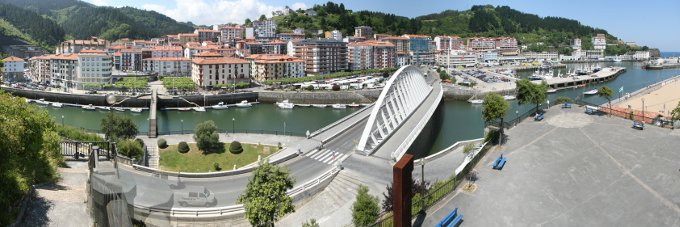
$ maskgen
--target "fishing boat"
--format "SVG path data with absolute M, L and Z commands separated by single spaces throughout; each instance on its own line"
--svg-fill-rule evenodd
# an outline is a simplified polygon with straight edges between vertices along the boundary
M 125 112 L 125 109 L 121 107 L 114 107 L 113 110 L 120 112 Z
M 220 102 L 217 104 L 212 106 L 213 109 L 219 110 L 228 109 L 228 106 L 223 104 L 225 103 L 224 102 Z
M 320 108 L 325 108 L 328 106 L 324 104 L 312 104 L 313 107 Z
M 346 105 L 351 108 L 357 108 L 361 106 L 360 104 L 353 103 L 351 104 Z
M 506 100 L 512 100 L 516 99 L 516 96 L 510 95 L 505 95 L 502 97 Z
M 131 108 L 130 111 L 134 113 L 140 113 L 144 110 L 141 108 Z
M 96 108 L 100 109 L 101 110 L 109 111 L 112 109 L 110 107 L 104 106 L 97 106 Z
M 91 104 L 87 105 L 83 105 L 81 108 L 85 110 L 94 110 L 97 108 Z
M 252 104 L 250 103 L 246 100 L 243 100 L 239 103 L 235 104 L 236 108 L 237 107 L 243 108 L 252 107 Z
M 347 107 L 346 105 L 342 104 L 333 104 L 332 107 L 334 109 L 346 109 Z
M 41 99 L 35 101 L 37 104 L 42 105 L 49 105 L 50 103 L 41 98 Z
M 297 106 L 304 107 L 309 107 L 312 105 L 308 104 L 296 104 Z
M 593 89 L 585 92 L 582 93 L 585 95 L 594 95 L 598 93 L 598 90 L 597 89 Z
M 286 109 L 292 109 L 295 105 L 292 103 L 288 101 L 290 100 L 284 100 L 281 102 L 277 102 L 276 104 L 279 108 Z
M 206 111 L 205 107 L 193 107 L 192 109 L 197 112 L 204 112 Z
M 63 104 L 58 102 L 55 102 L 51 103 L 51 106 L 57 108 L 62 108 L 63 106 Z

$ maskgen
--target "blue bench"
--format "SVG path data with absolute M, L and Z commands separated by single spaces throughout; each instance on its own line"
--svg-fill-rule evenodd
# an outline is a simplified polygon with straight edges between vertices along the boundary
M 563 103 L 561 107 L 562 108 L 571 108 L 571 103 Z
M 506 158 L 501 155 L 495 159 L 492 166 L 493 169 L 501 170 L 506 162 Z
M 535 121 L 540 121 L 544 119 L 544 114 L 541 113 L 537 113 L 534 118 Z
M 462 221 L 463 215 L 457 213 L 458 208 L 456 208 L 451 212 L 444 218 L 435 226 L 440 227 L 454 227 L 459 225 Z

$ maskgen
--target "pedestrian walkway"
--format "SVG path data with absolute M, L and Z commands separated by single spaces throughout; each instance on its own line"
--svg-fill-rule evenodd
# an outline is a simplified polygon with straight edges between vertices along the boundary
M 348 156 L 348 154 L 343 154 L 337 151 L 326 149 L 323 149 L 319 150 L 315 150 L 305 154 L 305 156 L 323 163 L 328 164 L 334 164 Z

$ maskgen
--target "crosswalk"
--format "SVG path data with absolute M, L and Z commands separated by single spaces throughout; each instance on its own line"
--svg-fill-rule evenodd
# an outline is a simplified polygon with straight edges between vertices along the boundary
M 341 160 L 348 156 L 347 154 L 343 154 L 339 152 L 331 150 L 325 149 L 321 149 L 323 150 L 315 150 L 305 154 L 305 156 L 323 163 L 328 164 L 333 164 L 339 160 Z

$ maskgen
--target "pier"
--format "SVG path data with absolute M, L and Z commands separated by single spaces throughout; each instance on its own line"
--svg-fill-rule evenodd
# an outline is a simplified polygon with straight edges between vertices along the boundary
M 150 104 L 149 119 L 149 126 L 148 137 L 152 138 L 156 138 L 158 134 L 157 131 L 157 122 L 156 118 L 157 112 L 157 100 L 158 96 L 157 95 L 157 91 L 154 89 L 152 92 Z
M 584 86 L 587 84 L 595 83 L 599 83 L 611 80 L 615 78 L 622 73 L 625 72 L 625 68 L 621 67 L 608 67 L 601 70 L 595 73 L 588 75 L 577 76 L 571 77 L 565 77 L 549 78 L 545 79 L 545 80 L 550 88 L 555 89 L 574 87 Z M 541 84 L 543 80 L 539 81 L 532 81 L 532 82 Z

